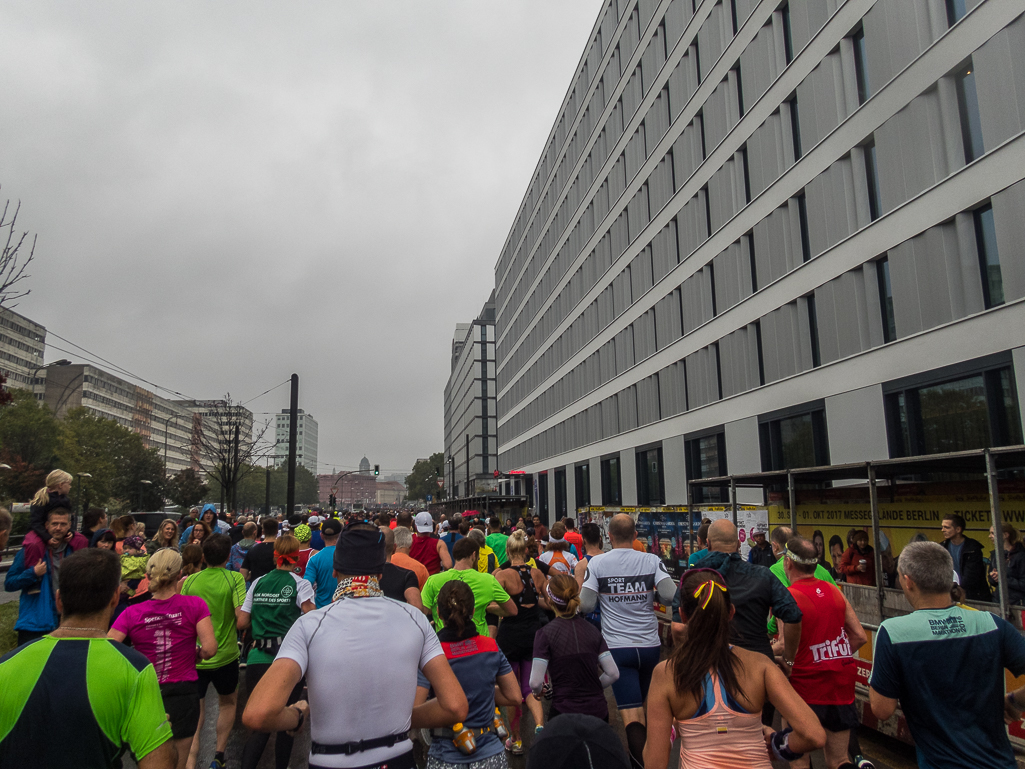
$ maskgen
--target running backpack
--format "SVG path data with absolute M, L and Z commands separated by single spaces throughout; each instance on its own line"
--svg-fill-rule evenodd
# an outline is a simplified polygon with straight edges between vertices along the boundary
M 561 550 L 553 550 L 551 553 L 551 558 L 549 562 L 550 569 L 553 568 L 562 573 L 569 575 L 573 573 L 568 561 Z

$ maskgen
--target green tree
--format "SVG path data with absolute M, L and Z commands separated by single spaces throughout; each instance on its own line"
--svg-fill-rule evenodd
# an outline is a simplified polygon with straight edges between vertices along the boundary
M 197 505 L 205 498 L 209 491 L 208 487 L 197 472 L 191 468 L 186 468 L 168 479 L 166 492 L 168 497 L 174 504 L 187 508 Z
M 444 477 L 444 452 L 436 452 L 425 460 L 418 460 L 414 465 L 410 474 L 406 479 L 407 498 L 411 500 L 425 500 L 427 495 L 431 495 L 436 499 L 444 499 L 444 490 L 437 487 L 437 477 Z
M 92 503 L 108 507 L 117 512 L 142 508 L 150 510 L 161 509 L 163 505 L 164 467 L 157 449 L 146 448 L 142 437 L 112 420 L 95 416 L 82 406 L 71 410 L 61 422 L 56 453 L 56 465 L 75 475 L 82 472 L 91 474 L 91 479 L 81 479 L 82 486 L 80 491 L 83 509 Z
M 0 447 L 11 457 L 15 457 L 33 467 L 46 472 L 52 469 L 59 431 L 59 423 L 53 416 L 49 408 L 36 400 L 34 394 L 25 390 L 15 389 L 9 393 L 12 398 L 11 402 L 0 409 Z

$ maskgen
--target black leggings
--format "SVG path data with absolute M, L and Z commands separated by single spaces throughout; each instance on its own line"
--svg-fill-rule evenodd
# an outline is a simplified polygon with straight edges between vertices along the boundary
M 270 738 L 270 733 L 262 732 L 251 732 L 245 743 L 242 754 L 241 765 L 242 769 L 256 769 Z M 284 732 L 277 732 L 275 744 L 275 763 L 276 769 L 287 769 L 289 763 L 294 741 L 293 737 Z M 266 663 L 248 665 L 245 672 L 248 695 L 251 696 L 260 680 L 271 666 Z M 287 701 L 290 706 L 300 699 L 305 683 L 304 677 L 296 685 L 291 692 Z

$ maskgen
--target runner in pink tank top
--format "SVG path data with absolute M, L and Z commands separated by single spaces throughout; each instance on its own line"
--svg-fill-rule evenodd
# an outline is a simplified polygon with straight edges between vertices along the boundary
M 825 732 L 809 706 L 802 701 L 773 660 L 766 655 L 730 645 L 730 624 L 734 614 L 731 594 L 721 574 L 711 569 L 699 568 L 686 571 L 679 585 L 679 611 L 687 632 L 674 646 L 669 659 L 655 667 L 647 702 L 647 732 L 643 758 L 645 769 L 666 769 L 669 763 L 674 723 L 681 738 L 680 769 L 771 769 L 771 759 L 792 762 L 825 743 Z M 765 703 L 772 703 L 790 726 L 781 732 L 761 727 L 761 713 Z M 728 527 L 735 538 L 737 532 L 730 521 L 716 521 Z M 720 536 L 715 546 L 724 546 Z
M 681 737 L 680 752 L 680 768 L 685 769 L 704 769 L 709 766 L 718 769 L 771 769 L 762 729 L 761 713 L 748 713 L 727 691 L 717 675 L 708 673 L 705 678 L 703 698 L 694 717 L 676 722 L 677 733 Z

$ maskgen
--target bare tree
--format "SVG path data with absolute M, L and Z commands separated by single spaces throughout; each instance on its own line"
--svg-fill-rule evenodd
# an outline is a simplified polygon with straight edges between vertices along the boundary
M 9 199 L 4 204 L 2 214 L 0 214 L 0 238 L 3 242 L 3 247 L 0 253 L 0 307 L 29 295 L 30 289 L 21 290 L 19 283 L 29 277 L 26 270 L 33 259 L 37 236 L 33 235 L 28 244 L 29 232 L 18 233 L 16 223 L 20 208 L 20 200 L 12 212 L 10 208 L 11 203 Z M 2 231 L 7 229 L 6 236 Z M 23 250 L 28 247 L 27 253 Z
M 264 458 L 265 450 L 259 446 L 269 425 L 263 425 L 258 434 L 254 434 L 252 412 L 240 404 L 233 401 L 228 393 L 222 400 L 194 401 L 192 406 L 203 415 L 201 429 L 194 431 L 194 441 L 197 445 L 200 463 L 207 476 L 218 484 L 227 498 L 226 502 L 234 509 L 239 484 L 249 474 L 255 471 L 257 463 Z

